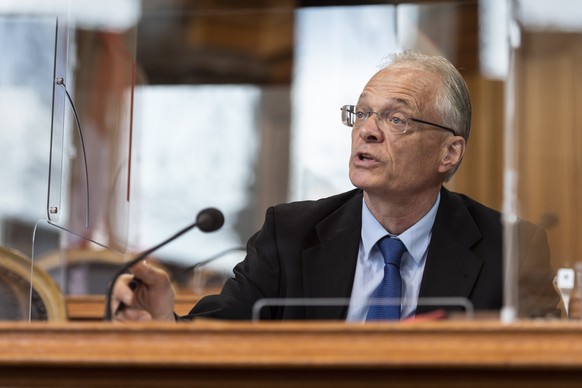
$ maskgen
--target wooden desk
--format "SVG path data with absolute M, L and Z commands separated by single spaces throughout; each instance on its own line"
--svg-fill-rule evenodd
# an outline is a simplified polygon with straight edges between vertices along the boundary
M 0 323 L 0 386 L 116 387 L 120 386 L 177 387 L 333 387 L 470 387 L 474 388 L 529 387 L 579 387 L 582 383 L 582 326 L 577 322 L 527 322 L 504 325 L 497 322 L 421 322 L 368 324 L 322 323 L 269 323 L 199 321 L 176 324 L 38 323 Z
M 103 320 L 104 312 L 104 305 L 105 295 L 69 295 L 65 297 L 66 311 L 67 316 L 70 321 L 99 321 Z M 202 296 L 203 295 L 187 294 L 177 294 L 175 301 L 175 311 L 180 315 L 186 315 Z

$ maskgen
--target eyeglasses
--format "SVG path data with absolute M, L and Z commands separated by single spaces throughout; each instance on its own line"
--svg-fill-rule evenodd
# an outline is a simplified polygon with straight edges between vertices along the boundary
M 415 118 L 409 117 L 401 112 L 390 110 L 385 110 L 380 112 L 366 111 L 353 105 L 344 105 L 341 109 L 342 120 L 343 124 L 349 127 L 360 127 L 372 114 L 376 114 L 380 123 L 384 125 L 390 132 L 398 134 L 406 133 L 410 127 L 409 125 L 410 121 L 416 122 L 429 125 L 449 131 L 454 135 L 456 135 L 455 131 L 450 128 L 423 120 Z

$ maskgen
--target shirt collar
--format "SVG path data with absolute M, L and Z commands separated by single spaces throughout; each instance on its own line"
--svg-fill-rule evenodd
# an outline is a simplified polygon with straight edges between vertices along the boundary
M 441 196 L 439 191 L 435 202 L 431 209 L 415 224 L 398 236 L 391 235 L 397 237 L 402 241 L 413 260 L 418 263 L 423 257 L 427 249 L 430 242 L 431 232 L 439 205 Z M 363 199 L 362 212 L 362 225 L 361 236 L 362 244 L 366 258 L 369 258 L 370 252 L 379 239 L 389 234 L 379 222 L 371 213 Z

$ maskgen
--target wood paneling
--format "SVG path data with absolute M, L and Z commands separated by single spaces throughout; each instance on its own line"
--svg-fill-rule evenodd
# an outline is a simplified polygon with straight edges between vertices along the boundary
M 488 206 L 498 210 L 502 209 L 503 169 L 504 101 L 504 82 L 487 79 L 477 72 L 465 72 L 463 73 L 469 88 L 473 104 L 473 115 L 471 132 L 464 159 L 459 170 L 447 185 L 450 189 L 466 194 Z
M 571 266 L 578 261 L 582 261 L 582 241 L 578 233 L 582 226 L 581 215 L 582 205 L 582 111 L 579 106 L 582 101 L 582 76 L 580 70 L 582 59 L 582 33 L 537 33 L 523 33 L 521 46 L 516 55 L 516 137 L 515 162 L 518 175 L 518 202 L 520 215 L 527 219 L 547 225 L 554 266 Z
M 143 69 L 150 84 L 252 84 L 288 85 L 291 81 L 293 54 L 295 0 L 212 1 L 191 1 L 143 1 L 143 12 L 138 26 L 137 61 Z

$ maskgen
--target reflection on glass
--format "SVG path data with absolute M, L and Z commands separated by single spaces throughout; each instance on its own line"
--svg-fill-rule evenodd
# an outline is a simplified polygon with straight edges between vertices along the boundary
M 545 229 L 549 237 L 552 265 L 555 272 L 560 268 L 574 268 L 576 263 L 582 261 L 582 241 L 579 237 L 582 190 L 582 161 L 579 150 L 582 145 L 580 111 L 578 102 L 582 97 L 582 79 L 578 70 L 582 55 L 580 48 L 582 40 L 582 24 L 579 18 L 572 16 L 582 13 L 582 3 L 563 1 L 549 3 L 538 1 L 513 1 L 512 6 L 512 17 L 509 31 L 512 59 L 508 86 L 506 152 L 505 176 L 506 180 L 505 207 L 507 218 L 508 233 L 514 236 L 507 239 L 514 242 L 514 251 L 505 252 L 508 257 L 519 254 L 514 219 L 518 217 L 533 221 Z M 527 296 L 521 289 L 508 297 L 522 305 Z M 518 267 L 516 263 L 510 260 L 509 274 L 514 276 L 509 282 L 516 284 Z M 534 270 L 527 276 L 534 278 L 541 275 Z
M 128 160 L 131 141 L 131 99 L 133 95 L 134 62 L 132 56 L 132 30 L 119 34 L 109 31 L 75 31 L 73 40 L 67 41 L 70 51 L 88 50 L 78 70 L 82 76 L 75 77 L 71 64 L 62 65 L 68 70 L 63 82 L 56 81 L 59 86 L 55 92 L 55 101 L 64 103 L 64 135 L 62 139 L 63 156 L 56 152 L 51 155 L 51 165 L 59 163 L 59 157 L 63 158 L 61 174 L 51 174 L 51 181 L 62 179 L 66 190 L 61 189 L 61 206 L 55 209 L 59 214 L 57 224 L 83 239 L 75 242 L 82 245 L 84 240 L 93 241 L 123 251 L 127 243 L 127 215 L 130 173 Z M 57 57 L 57 70 L 62 60 L 73 61 L 70 57 Z M 102 67 L 92 68 L 91 61 L 103 62 Z M 54 121 L 54 132 L 58 133 L 60 122 Z M 53 136 L 53 143 L 58 148 L 59 136 Z M 65 85 L 68 93 L 58 94 L 57 90 L 62 93 Z M 50 204 L 49 213 L 56 207 Z M 59 119 L 59 112 L 55 111 L 55 118 Z M 88 147 L 83 147 L 83 139 Z
M 62 1 L 49 2 L 29 0 L 25 2 L 1 2 L 0 12 L 9 15 L 1 18 L 5 29 L 1 39 L 3 48 L 12 55 L 3 57 L 2 73 L 6 82 L 1 90 L 8 91 L 8 85 L 33 85 L 48 99 L 45 103 L 49 109 L 49 121 L 45 122 L 35 138 L 46 140 L 40 153 L 33 148 L 32 156 L 50 157 L 35 166 L 48 168 L 48 201 L 42 216 L 84 238 L 123 250 L 126 244 L 127 222 L 122 222 L 127 212 L 123 210 L 128 199 L 127 181 L 129 176 L 127 158 L 130 127 L 129 113 L 133 70 L 132 28 L 136 25 L 139 7 L 137 1 L 127 0 L 115 3 L 116 12 L 114 16 L 107 12 L 108 5 L 103 3 L 97 6 L 87 1 L 69 3 Z M 78 135 L 70 130 L 76 126 L 70 104 L 66 104 L 65 89 L 57 86 L 56 79 L 62 80 L 61 86 L 65 85 L 79 111 L 80 120 L 89 138 L 88 156 L 90 174 L 85 174 Z M 38 120 L 43 115 L 35 115 L 34 98 L 22 103 L 13 97 L 1 106 L 19 115 L 19 108 L 28 105 L 28 112 L 20 116 Z M 86 178 L 93 180 L 91 191 L 95 192 L 92 201 L 87 201 Z M 90 212 L 96 212 L 95 222 L 87 223 Z M 109 104 L 96 103 L 105 94 Z M 41 64 L 35 60 L 44 55 L 50 56 Z M 105 138 L 107 153 L 102 152 L 104 142 L 99 142 L 98 138 Z M 105 160 L 109 163 L 107 172 L 100 166 Z M 22 65 L 19 58 L 26 58 L 26 64 Z M 27 90 L 19 87 L 16 95 Z M 37 182 L 47 183 L 46 176 Z M 34 66 L 40 67 L 28 76 Z M 104 219 L 102 209 L 108 209 Z M 17 16 L 21 13 L 35 16 Z
M 200 261 L 184 271 L 192 271 L 192 286 L 186 286 L 191 290 L 198 294 L 213 293 L 218 293 L 226 281 L 233 276 L 233 269 L 237 263 L 243 260 L 246 254 L 246 250 L 244 246 L 239 246 L 224 250 L 210 257 Z

